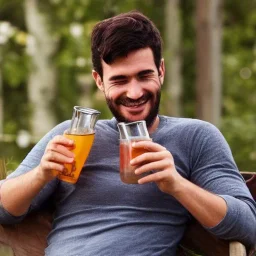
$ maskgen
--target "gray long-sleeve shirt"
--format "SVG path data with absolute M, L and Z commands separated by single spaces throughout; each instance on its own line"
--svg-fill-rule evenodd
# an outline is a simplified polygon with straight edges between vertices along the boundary
M 113 255 L 175 255 L 176 248 L 183 234 L 190 215 L 186 209 L 171 196 L 160 191 L 155 183 L 140 185 L 130 185 L 122 183 L 119 176 L 119 136 L 116 119 L 110 120 L 101 120 L 97 122 L 95 139 L 92 149 L 77 184 L 70 184 L 56 179 L 47 184 L 33 201 L 30 210 L 36 209 L 53 194 L 56 210 L 52 230 L 48 237 L 48 246 L 45 251 L 46 255 L 96 255 L 100 256 Z M 210 124 L 199 120 L 182 118 L 175 118 L 160 116 L 160 123 L 158 128 L 151 136 L 154 142 L 161 144 L 169 150 L 174 157 L 176 169 L 182 176 L 201 187 L 224 198 L 227 204 L 228 210 L 226 216 L 216 227 L 206 229 L 222 238 L 240 240 L 245 244 L 251 246 L 256 244 L 256 205 L 249 192 L 234 162 L 230 149 L 225 140 L 217 128 Z M 17 176 L 32 169 L 38 165 L 48 142 L 57 134 L 61 134 L 71 125 L 69 120 L 58 125 L 43 138 L 32 150 L 18 168 L 9 178 Z M 25 215 L 20 217 L 11 216 L 5 209 L 0 208 L 0 223 L 13 223 L 22 220 Z

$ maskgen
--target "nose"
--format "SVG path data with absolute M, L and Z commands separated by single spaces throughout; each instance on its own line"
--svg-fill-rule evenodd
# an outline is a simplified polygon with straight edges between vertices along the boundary
M 139 82 L 134 79 L 132 80 L 131 80 L 127 87 L 127 89 L 126 96 L 131 99 L 135 100 L 138 99 L 143 96 L 143 88 L 141 86 Z

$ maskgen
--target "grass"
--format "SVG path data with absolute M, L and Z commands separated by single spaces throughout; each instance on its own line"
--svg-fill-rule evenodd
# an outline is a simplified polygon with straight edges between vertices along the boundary
M 5 179 L 7 173 L 6 168 L 5 160 L 2 158 L 0 158 L 0 180 Z
M 1 244 L 0 245 L 0 256 L 14 256 L 14 254 L 11 248 L 8 246 Z M 7 173 L 6 168 L 5 160 L 2 158 L 0 158 L 0 180 L 1 180 L 5 178 Z
M 7 246 L 0 244 L 0 256 L 14 256 L 14 254 L 12 250 L 9 246 Z

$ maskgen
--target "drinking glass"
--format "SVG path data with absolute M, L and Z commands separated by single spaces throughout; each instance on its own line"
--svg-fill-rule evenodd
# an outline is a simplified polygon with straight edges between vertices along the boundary
M 63 172 L 59 173 L 57 177 L 61 180 L 71 183 L 76 183 L 78 179 L 85 162 L 90 152 L 94 140 L 95 132 L 94 128 L 100 113 L 99 111 L 90 108 L 86 108 L 79 106 L 74 106 L 72 119 L 70 128 L 64 132 L 64 136 L 71 139 L 75 142 L 75 147 L 72 151 L 75 155 L 75 161 L 71 164 L 65 164 L 65 168 Z
M 120 136 L 120 177 L 123 182 L 129 184 L 136 184 L 140 178 L 142 178 L 146 174 L 136 175 L 134 172 L 136 167 L 130 165 L 130 160 L 148 151 L 143 148 L 134 148 L 131 146 L 133 142 L 137 141 L 146 140 L 151 140 L 146 126 L 146 122 L 143 120 L 129 123 L 122 122 L 118 123 L 118 127 Z

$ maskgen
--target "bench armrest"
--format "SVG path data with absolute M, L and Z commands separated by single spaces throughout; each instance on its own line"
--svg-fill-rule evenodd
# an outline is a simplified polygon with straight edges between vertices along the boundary
M 236 241 L 229 241 L 217 238 L 217 237 L 210 233 L 206 230 L 194 219 L 189 225 L 180 244 L 180 247 L 177 255 L 182 256 L 189 255 L 185 252 L 189 251 L 197 254 L 207 256 L 246 256 L 246 250 L 245 246 L 241 243 Z M 195 254 L 190 254 L 193 255 Z
M 49 233 L 51 229 L 51 225 L 52 215 L 48 212 L 39 213 L 27 216 L 21 223 L 13 225 L 0 225 L 0 246 L 2 251 L 4 246 L 6 250 L 13 251 L 13 254 L 9 254 L 7 255 L 24 256 L 32 255 L 35 256 L 44 256 L 44 250 L 47 245 L 46 238 Z
M 230 254 L 228 255 L 233 256 L 245 256 L 247 255 L 245 246 L 240 243 L 241 242 L 237 242 L 233 241 L 235 242 L 230 242 L 229 246 Z

